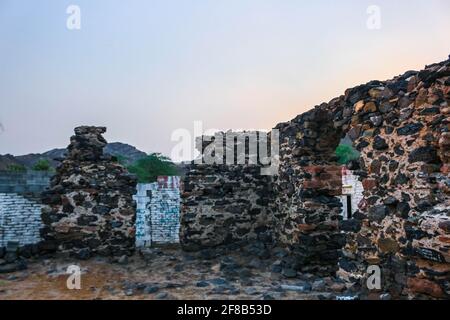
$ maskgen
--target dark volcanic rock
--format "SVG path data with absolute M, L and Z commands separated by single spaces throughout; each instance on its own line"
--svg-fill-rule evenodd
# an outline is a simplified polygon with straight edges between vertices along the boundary
M 447 224 L 450 201 L 450 134 L 449 130 L 450 102 L 450 60 L 428 66 L 422 72 L 410 72 L 386 81 L 374 81 L 349 89 L 342 95 L 319 105 L 289 121 L 275 126 L 279 131 L 279 167 L 275 176 L 265 180 L 246 173 L 248 167 L 190 166 L 185 183 L 189 186 L 183 199 L 182 235 L 190 247 L 214 247 L 242 239 L 256 241 L 260 229 L 270 233 L 275 245 L 287 248 L 281 264 L 267 264 L 269 270 L 291 277 L 305 273 L 334 276 L 338 273 L 346 282 L 327 283 L 330 289 L 343 294 L 337 299 L 355 298 L 354 290 L 367 294 L 367 288 L 360 286 L 360 280 L 366 277 L 367 264 L 379 265 L 383 271 L 383 294 L 389 294 L 393 298 L 442 297 L 444 293 L 448 296 L 448 281 L 443 280 L 442 270 L 448 270 L 447 262 L 449 258 Z M 360 180 L 363 190 L 352 220 L 342 221 L 342 204 L 338 198 L 343 196 L 342 166 L 337 165 L 336 149 L 343 137 L 349 137 L 353 146 L 359 151 L 359 169 L 353 172 Z M 418 263 L 416 251 L 428 258 L 427 265 Z M 262 192 L 253 193 L 260 188 L 271 197 L 261 197 Z M 254 202 L 262 206 L 253 209 Z M 199 222 L 205 222 L 210 232 Z
M 134 250 L 135 206 L 132 196 L 135 194 L 136 178 L 128 174 L 125 168 L 102 152 L 107 143 L 102 134 L 107 130 L 103 127 L 77 127 L 68 147 L 67 157 L 58 168 L 49 188 L 42 196 L 42 201 L 46 205 L 43 209 L 42 219 L 46 225 L 43 233 L 44 243 L 49 242 L 55 243 L 60 251 L 68 251 L 80 259 L 87 259 L 93 255 L 107 255 L 122 256 Z
M 287 278 L 295 278 L 297 276 L 297 272 L 293 269 L 289 268 L 283 268 L 282 271 L 282 275 L 286 277 Z
M 417 133 L 423 128 L 423 124 L 419 123 L 411 123 L 413 124 L 409 124 L 398 129 L 397 130 L 398 135 L 411 135 Z
M 376 205 L 378 206 L 371 207 L 369 210 L 369 214 L 368 216 L 370 220 L 380 222 L 388 215 L 389 211 L 388 207 L 383 205 Z
M 411 163 L 417 162 L 421 161 L 429 163 L 436 162 L 438 159 L 437 152 L 435 148 L 428 146 L 424 147 L 420 147 L 416 149 L 411 152 L 408 158 Z
M 378 136 L 376 137 L 375 138 L 373 144 L 373 148 L 377 150 L 384 150 L 388 148 L 388 143 L 387 145 L 386 140 Z

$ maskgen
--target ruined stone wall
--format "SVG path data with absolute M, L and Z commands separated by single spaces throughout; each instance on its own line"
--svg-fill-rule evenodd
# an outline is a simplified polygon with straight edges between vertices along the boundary
M 280 240 L 302 250 L 291 263 L 296 263 L 299 269 L 314 261 L 307 257 L 318 250 L 317 257 L 330 254 L 328 262 L 332 263 L 334 258 L 333 250 L 345 243 L 344 250 L 339 255 L 339 274 L 352 282 L 363 284 L 359 277 L 366 276 L 366 266 L 373 264 L 381 266 L 383 271 L 383 289 L 395 296 L 416 296 L 422 294 L 435 297 L 443 297 L 448 295 L 449 266 L 448 262 L 449 184 L 448 155 L 449 141 L 450 61 L 429 66 L 421 72 L 410 72 L 385 82 L 375 81 L 346 91 L 345 95 L 321 105 L 289 122 L 278 125 L 281 132 L 281 163 L 280 174 L 275 186 L 278 195 L 276 216 L 278 220 Z M 361 153 L 360 165 L 361 169 L 356 171 L 364 187 L 364 199 L 354 219 L 341 222 L 337 214 L 339 205 L 334 196 L 339 194 L 325 183 L 319 184 L 314 182 L 316 175 L 311 172 L 311 168 L 333 168 L 336 164 L 334 152 L 339 140 L 347 134 Z M 325 173 L 319 179 L 334 180 L 331 175 Z M 319 250 L 311 235 L 322 242 Z M 349 233 L 343 243 L 340 231 Z M 304 260 L 302 251 L 307 252 Z
M 0 247 L 6 247 L 10 242 L 14 242 L 19 246 L 23 246 L 37 244 L 40 240 L 40 229 L 42 229 L 40 192 L 44 190 L 49 184 L 51 173 L 43 172 L 0 172 Z
M 356 221 L 362 225 L 357 233 L 350 234 L 340 266 L 351 272 L 373 263 L 383 267 L 383 288 L 388 288 L 393 296 L 416 296 L 422 294 L 437 297 L 448 295 L 449 283 L 449 248 L 445 229 L 439 227 L 449 222 L 448 160 L 441 156 L 447 152 L 448 144 L 450 88 L 450 61 L 428 67 L 420 72 L 409 72 L 392 80 L 381 83 L 374 83 L 348 90 L 342 100 L 330 107 L 335 110 L 352 108 L 352 119 L 345 119 L 344 113 L 335 120 L 344 122 L 351 137 L 361 152 L 361 165 L 365 170 L 361 177 L 365 200 L 360 209 L 361 214 Z M 438 256 L 434 262 L 429 260 L 430 256 Z
M 270 177 L 260 175 L 261 168 L 256 165 L 236 165 L 232 166 L 220 165 L 196 165 L 192 164 L 183 180 L 181 225 L 180 230 L 180 242 L 186 250 L 196 250 L 207 247 L 213 247 L 224 244 L 229 244 L 236 241 L 244 241 L 260 239 L 270 236 L 271 216 L 269 212 L 270 192 Z
M 206 243 L 210 238 L 212 246 L 223 243 L 227 237 L 233 238 L 237 219 L 244 217 L 246 225 L 244 235 L 255 226 L 255 220 L 248 219 L 249 201 L 254 191 L 261 187 L 266 188 L 271 200 L 260 208 L 276 241 L 287 246 L 290 253 L 283 261 L 284 267 L 302 271 L 333 274 L 337 271 L 341 278 L 348 281 L 347 285 L 356 290 L 366 289 L 367 266 L 375 264 L 382 268 L 382 292 L 390 292 L 393 297 L 448 297 L 450 285 L 449 240 L 450 142 L 450 60 L 425 67 L 421 72 L 410 71 L 389 81 L 375 81 L 347 90 L 344 95 L 320 105 L 288 122 L 275 126 L 280 132 L 280 166 L 278 176 L 271 181 L 260 181 L 261 177 L 254 176 L 249 180 L 244 168 L 204 166 L 191 168 L 187 175 L 182 223 L 183 239 Z M 364 188 L 363 197 L 352 219 L 343 221 L 341 214 L 342 177 L 334 151 L 344 136 L 349 137 L 361 155 L 357 168 L 353 171 Z M 227 188 L 228 183 L 238 186 L 242 184 L 241 189 Z M 230 217 L 231 227 L 226 228 L 226 217 Z M 233 209 L 242 200 L 243 208 Z
M 274 184 L 274 189 L 276 194 L 275 221 L 277 240 L 289 247 L 291 253 L 283 262 L 286 268 L 307 272 L 330 274 L 337 270 L 338 254 L 344 243 L 344 238 L 339 229 L 339 222 L 342 204 L 336 196 L 342 194 L 342 183 L 341 166 L 337 164 L 334 152 L 341 138 L 341 130 L 334 127 L 332 119 L 333 115 L 324 105 L 299 116 L 290 122 L 279 124 L 276 128 L 280 130 L 280 166 L 279 175 Z
M 128 174 L 125 168 L 112 157 L 103 153 L 106 142 L 102 135 L 107 129 L 103 127 L 77 127 L 71 139 L 66 158 L 57 169 L 56 174 L 51 181 L 50 189 L 42 194 L 42 198 L 45 205 L 42 211 L 42 220 L 45 225 L 41 232 L 44 240 L 43 245 L 50 250 L 57 250 L 69 253 L 83 259 L 95 254 L 104 255 L 120 255 L 127 254 L 135 248 L 135 221 L 136 217 L 135 204 L 132 197 L 136 190 L 136 178 Z
M 187 172 L 182 182 L 182 202 L 181 215 L 180 242 L 186 250 L 196 250 L 236 242 L 244 242 L 258 239 L 264 241 L 271 241 L 271 229 L 272 218 L 270 205 L 273 200 L 272 196 L 271 177 L 261 174 L 260 148 L 268 147 L 267 132 L 235 132 L 217 133 L 213 136 L 204 136 L 197 139 L 197 148 L 200 152 L 202 161 L 195 160 L 185 168 Z M 209 160 L 214 159 L 214 164 L 206 164 Z

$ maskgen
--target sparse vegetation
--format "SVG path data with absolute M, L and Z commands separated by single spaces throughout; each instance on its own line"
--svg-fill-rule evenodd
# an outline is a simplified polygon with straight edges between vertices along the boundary
M 40 159 L 40 160 L 36 162 L 32 169 L 36 171 L 47 171 L 47 172 L 52 170 L 52 168 L 49 161 L 45 159 Z
M 27 169 L 24 165 L 16 164 L 12 164 L 7 167 L 7 171 L 12 172 L 26 172 L 27 170 Z
M 158 153 L 153 153 L 143 158 L 138 160 L 133 164 L 128 167 L 129 172 L 135 174 L 138 178 L 139 183 L 148 183 L 155 182 L 158 176 L 175 176 L 179 174 L 178 170 L 173 162 L 169 158 Z
M 122 155 L 116 155 L 115 158 L 118 163 L 124 166 L 128 163 L 128 158 Z
M 347 144 L 340 144 L 337 148 L 335 152 L 337 157 L 338 157 L 338 163 L 342 164 L 343 165 L 347 164 L 349 161 L 353 160 L 357 160 L 360 156 L 358 151 L 356 150 L 351 146 Z

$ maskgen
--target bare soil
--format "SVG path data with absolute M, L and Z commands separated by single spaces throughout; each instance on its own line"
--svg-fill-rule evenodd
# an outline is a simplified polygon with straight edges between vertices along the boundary
M 137 254 L 119 261 L 105 258 L 93 258 L 84 262 L 62 257 L 29 261 L 27 270 L 6 274 L 0 274 L 0 300 L 55 300 L 132 299 L 191 299 L 195 300 L 216 299 L 232 300 L 237 299 L 328 299 L 333 297 L 333 293 L 328 290 L 320 292 L 285 289 L 280 288 L 291 285 L 298 289 L 301 284 L 308 283 L 302 280 L 302 275 L 293 279 L 288 279 L 278 273 L 271 272 L 265 261 L 261 261 L 262 267 L 258 269 L 247 267 L 251 258 L 238 255 L 205 260 L 193 255 L 187 254 L 176 248 L 150 249 L 143 254 Z M 67 286 L 68 275 L 67 268 L 71 265 L 78 265 L 81 269 L 81 289 L 70 290 Z M 233 261 L 231 270 L 223 267 Z M 333 279 L 325 279 L 329 285 Z

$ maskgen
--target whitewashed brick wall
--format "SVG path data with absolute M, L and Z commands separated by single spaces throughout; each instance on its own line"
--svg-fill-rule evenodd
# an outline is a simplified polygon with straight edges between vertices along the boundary
M 0 247 L 5 247 L 10 242 L 18 242 L 20 246 L 30 244 L 34 244 L 40 241 L 40 236 L 39 231 L 42 227 L 41 214 L 41 206 L 38 202 L 38 199 L 28 198 L 15 193 L 0 193 Z
M 37 244 L 40 240 L 40 229 L 42 228 L 41 213 L 40 194 L 49 184 L 52 173 L 48 172 L 43 172 L 30 171 L 26 172 L 0 172 L 0 247 L 7 246 L 8 242 L 16 242 L 21 246 L 31 244 Z
M 150 246 L 154 243 L 158 244 L 179 243 L 180 211 L 180 177 L 159 177 L 157 182 L 149 184 L 137 184 L 137 193 L 134 197 L 137 205 L 136 230 L 136 247 L 146 247 Z
M 363 200 L 363 192 L 364 190 L 362 184 L 358 179 L 358 176 L 356 176 L 349 170 L 342 166 L 342 182 L 343 188 L 342 193 L 344 194 L 340 198 L 343 205 L 342 209 L 342 213 L 345 219 L 347 218 L 345 212 L 346 214 L 347 202 L 347 195 L 351 195 L 351 201 L 352 213 L 357 212 L 359 203 Z
M 40 192 L 48 185 L 50 176 L 48 173 L 0 173 L 0 247 L 5 247 L 10 241 L 18 242 L 20 246 L 38 243 L 40 239 L 40 231 L 42 227 L 41 214 L 41 207 L 39 196 Z M 149 246 L 153 243 L 179 243 L 180 181 L 180 177 L 159 177 L 157 183 L 147 184 L 138 184 L 137 193 L 134 197 L 137 203 L 136 238 L 136 246 Z

